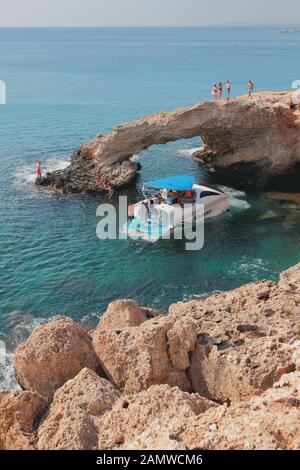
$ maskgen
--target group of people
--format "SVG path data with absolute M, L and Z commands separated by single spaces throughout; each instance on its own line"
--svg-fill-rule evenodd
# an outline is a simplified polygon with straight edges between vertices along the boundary
M 174 190 L 162 190 L 149 199 L 141 202 L 145 207 L 147 211 L 148 215 L 150 215 L 151 209 L 155 205 L 164 203 L 170 206 L 178 204 L 182 209 L 185 202 L 194 202 L 195 195 L 193 190 L 180 191 Z M 128 215 L 130 220 L 133 220 L 135 216 L 135 204 L 130 204 L 128 207 Z
M 212 91 L 213 98 L 216 102 L 216 100 L 221 100 L 223 95 L 224 87 L 223 83 L 224 82 L 220 81 L 219 85 L 214 84 Z M 252 98 L 252 94 L 254 90 L 255 86 L 252 80 L 248 80 L 247 86 L 248 94 L 249 98 Z M 231 84 L 229 80 L 227 80 L 225 85 L 226 91 L 226 97 L 227 101 L 229 101 L 231 96 Z
M 223 90 L 224 88 L 222 80 L 219 84 L 220 85 L 216 85 L 216 84 L 213 86 L 212 93 L 214 100 L 221 100 L 223 95 Z M 230 99 L 231 91 L 231 83 L 227 80 L 225 87 L 226 87 L 227 101 L 231 100 Z

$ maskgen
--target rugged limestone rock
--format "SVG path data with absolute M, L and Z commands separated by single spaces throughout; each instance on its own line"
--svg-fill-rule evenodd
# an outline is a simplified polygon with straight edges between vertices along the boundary
M 41 327 L 36 328 L 28 339 L 18 347 L 14 355 L 14 365 L 17 380 L 23 389 L 36 391 L 51 401 L 54 392 L 69 379 L 74 377 L 84 366 L 96 371 L 99 367 L 99 363 L 96 355 L 93 349 L 91 339 L 87 333 L 82 328 L 69 318 L 65 317 L 61 317 Z
M 191 355 L 191 366 L 188 371 L 192 384 L 192 390 L 208 398 L 222 402 L 234 402 L 247 399 L 256 394 L 260 394 L 268 388 L 284 374 L 293 371 L 297 367 L 294 350 L 294 343 L 299 339 L 300 325 L 300 297 L 298 293 L 300 270 L 300 264 L 280 275 L 282 280 L 277 284 L 267 281 L 252 283 L 232 291 L 214 295 L 209 298 L 171 305 L 167 319 L 177 322 L 184 319 L 194 322 L 197 333 L 197 343 Z
M 210 346 L 207 344 L 201 344 L 201 337 L 198 343 L 192 358 L 191 370 L 190 372 L 193 390 L 204 396 L 221 403 L 231 402 L 235 402 L 248 399 L 255 395 L 259 395 L 278 381 L 281 376 L 296 369 L 296 365 L 293 358 L 294 349 L 289 345 L 280 343 L 277 338 L 272 337 L 250 340 L 246 340 L 244 344 L 239 347 L 230 347 L 224 350 L 219 350 L 217 346 Z
M 85 368 L 73 379 L 68 381 L 59 389 L 55 392 L 53 401 L 48 414 L 39 429 L 38 436 L 38 450 L 91 450 L 97 448 L 98 434 L 98 423 L 100 418 L 106 411 L 111 409 L 114 403 L 120 396 L 120 394 L 111 383 L 104 379 L 99 377 L 95 372 Z
M 158 113 L 130 123 L 117 126 L 111 134 L 103 135 L 82 146 L 74 153 L 71 165 L 65 170 L 52 173 L 38 181 L 40 185 L 49 186 L 63 192 L 86 192 L 102 190 L 101 176 L 105 177 L 115 188 L 131 182 L 139 168 L 136 163 L 128 161 L 132 156 L 155 144 L 162 144 L 179 139 L 201 136 L 204 146 L 203 151 L 195 155 L 209 170 L 238 177 L 239 183 L 242 178 L 255 185 L 263 185 L 272 178 L 298 172 L 300 160 L 300 130 L 299 110 L 297 106 L 291 106 L 292 93 L 285 92 L 281 93 L 256 93 L 251 101 L 246 97 L 237 98 L 228 103 L 224 101 L 201 103 L 191 108 L 183 108 L 167 113 Z
M 262 395 L 245 402 L 238 403 L 229 407 L 223 406 L 211 409 L 196 418 L 189 421 L 188 425 L 179 437 L 188 449 L 219 450 L 300 450 L 300 373 L 296 372 L 291 374 L 283 376 L 280 381 Z
M 14 392 L 6 392 L 0 393 L 0 450 L 31 450 L 35 448 L 36 444 L 36 429 L 41 418 L 46 409 L 46 401 L 37 393 L 29 391 L 21 392 L 18 391 Z
M 150 309 L 142 309 L 132 301 L 119 301 L 111 305 L 93 334 L 93 339 L 73 321 L 63 317 L 36 329 L 25 343 L 21 344 L 15 354 L 16 374 L 21 385 L 30 392 L 0 392 L 0 449 L 97 449 L 134 449 L 300 449 L 300 263 L 282 274 L 278 283 L 267 281 L 252 283 L 234 290 L 189 302 L 172 305 L 165 317 Z M 110 382 L 96 374 L 101 364 Z M 54 397 L 47 414 L 46 401 L 38 392 L 49 401 Z
M 184 303 L 170 305 L 168 318 L 177 321 L 181 318 L 185 318 L 195 322 L 198 335 L 202 335 L 202 341 L 214 345 L 223 350 L 231 346 L 238 347 L 248 339 L 254 339 L 274 336 L 278 336 L 282 342 L 291 344 L 298 339 L 300 324 L 300 296 L 297 291 L 297 281 L 300 271 L 300 264 L 282 274 L 281 281 L 277 284 L 267 281 L 262 281 L 255 283 L 251 283 L 234 290 L 211 296 L 207 298 Z
M 88 153 L 80 148 L 73 156 L 71 165 L 64 170 L 59 170 L 52 173 L 48 173 L 45 177 L 39 178 L 36 182 L 37 185 L 50 188 L 62 193 L 91 193 L 98 192 L 104 189 L 101 183 L 102 178 L 105 178 L 108 183 L 114 188 L 119 188 L 128 185 L 135 179 L 136 175 L 140 168 L 139 164 L 131 161 L 127 161 L 114 165 L 106 167 L 99 166 L 89 160 L 82 160 Z
M 93 345 L 101 364 L 109 379 L 119 388 L 129 393 L 135 393 L 141 390 L 148 388 L 152 385 L 165 383 L 173 386 L 177 386 L 183 390 L 190 390 L 190 384 L 186 370 L 189 366 L 189 359 L 188 354 L 195 347 L 195 336 L 192 331 L 194 325 L 189 321 L 181 321 L 176 325 L 165 318 L 155 318 L 135 327 L 125 328 L 121 330 L 96 330 L 93 335 Z M 179 352 L 179 345 L 183 346 Z
M 109 328 L 116 329 L 120 329 L 133 326 L 138 326 L 149 319 L 153 317 L 159 315 L 151 309 L 145 309 L 140 307 L 135 301 L 131 300 L 117 300 L 117 301 L 110 303 L 106 311 L 103 315 L 97 327 L 97 330 L 101 330 Z
M 290 295 L 295 302 L 295 304 L 300 305 L 300 263 L 286 271 L 281 274 L 279 284 L 279 289 Z M 294 307 L 294 313 L 300 314 L 300 308 L 298 311 L 296 306 Z
M 179 441 L 178 443 L 177 437 L 191 419 L 203 413 L 210 408 L 217 405 L 196 394 L 191 395 L 183 392 L 176 388 L 171 388 L 167 385 L 155 385 L 135 396 L 125 396 L 119 399 L 115 404 L 112 411 L 103 416 L 100 420 L 99 427 L 99 449 L 186 449 Z

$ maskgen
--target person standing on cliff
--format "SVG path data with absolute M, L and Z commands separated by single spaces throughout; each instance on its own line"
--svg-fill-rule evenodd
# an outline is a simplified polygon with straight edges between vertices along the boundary
M 228 79 L 226 83 L 227 97 L 227 101 L 231 100 L 230 99 L 231 93 L 231 84 Z
M 36 165 L 36 174 L 38 179 L 42 177 L 41 164 L 41 163 L 39 160 Z
M 255 87 L 254 83 L 250 80 L 249 80 L 247 85 L 248 93 L 249 98 L 252 98 L 252 94 Z
M 217 86 L 216 83 L 213 87 L 212 92 L 212 94 L 214 98 L 214 100 L 217 100 L 218 98 L 218 93 L 219 91 Z
M 223 91 L 223 84 L 221 80 L 218 87 L 219 93 L 219 99 L 222 99 Z

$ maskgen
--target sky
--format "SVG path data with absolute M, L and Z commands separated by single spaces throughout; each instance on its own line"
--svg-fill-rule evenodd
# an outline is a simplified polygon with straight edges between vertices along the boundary
M 0 27 L 23 26 L 190 26 L 216 24 L 274 23 L 284 25 L 290 23 L 300 23 L 300 0 L 166 0 L 0 0 Z

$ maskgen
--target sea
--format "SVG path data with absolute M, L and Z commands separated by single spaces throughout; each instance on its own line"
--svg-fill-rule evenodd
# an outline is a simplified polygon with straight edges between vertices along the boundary
M 108 200 L 105 195 L 60 195 L 35 187 L 35 163 L 40 159 L 44 172 L 66 167 L 74 150 L 81 144 L 101 134 L 110 132 L 115 125 L 133 120 L 158 111 L 166 111 L 212 99 L 211 90 L 214 83 L 230 80 L 234 97 L 245 93 L 248 80 L 254 81 L 257 91 L 291 89 L 293 81 L 300 80 L 300 34 L 280 34 L 279 29 L 283 26 L 245 26 L 174 28 L 0 28 L 0 80 L 6 83 L 6 104 L 0 105 L 0 386 L 13 387 L 15 383 L 11 369 L 11 356 L 16 345 L 27 337 L 34 327 L 60 315 L 67 315 L 91 329 L 112 300 L 131 297 L 141 304 L 166 312 L 170 304 L 202 297 L 262 279 L 278 280 L 280 273 L 300 260 L 300 207 L 296 202 L 271 199 L 269 193 L 244 188 L 239 182 L 219 181 L 215 176 L 208 176 L 192 155 L 202 144 L 200 137 L 152 147 L 133 157 L 143 165 L 135 185 L 120 192 L 132 202 L 140 200 L 143 182 L 177 174 L 189 174 L 204 182 L 215 184 L 228 194 L 231 211 L 222 216 L 205 222 L 205 245 L 201 251 L 186 251 L 184 240 L 160 241 L 154 244 L 129 240 L 99 240 L 96 235 L 97 207 Z M 119 198 L 115 195 L 112 201 L 117 207 Z

